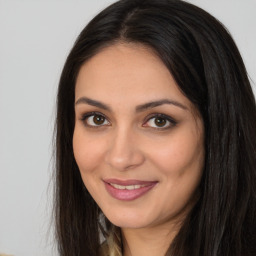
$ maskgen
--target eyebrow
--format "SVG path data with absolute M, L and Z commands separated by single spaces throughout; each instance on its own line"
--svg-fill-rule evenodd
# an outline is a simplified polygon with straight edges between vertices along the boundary
M 100 108 L 106 110 L 110 112 L 112 112 L 111 108 L 107 105 L 96 100 L 91 99 L 86 97 L 82 97 L 80 98 L 76 101 L 75 105 L 82 104 L 86 104 Z
M 147 109 L 156 107 L 162 105 L 166 104 L 173 105 L 177 107 L 181 108 L 185 110 L 187 109 L 187 107 L 180 103 L 179 102 L 168 99 L 162 99 L 160 100 L 154 101 L 139 105 L 136 108 L 136 112 L 141 112 L 147 110 Z
M 150 102 L 136 106 L 135 110 L 137 111 L 135 112 L 142 112 L 148 109 L 156 107 L 162 105 L 166 104 L 173 105 L 182 109 L 187 110 L 187 107 L 184 105 L 176 101 L 168 99 L 161 99 L 159 100 Z M 99 101 L 95 100 L 85 97 L 80 97 L 75 103 L 75 105 L 82 104 L 87 104 L 93 106 L 112 112 L 112 110 L 110 106 Z

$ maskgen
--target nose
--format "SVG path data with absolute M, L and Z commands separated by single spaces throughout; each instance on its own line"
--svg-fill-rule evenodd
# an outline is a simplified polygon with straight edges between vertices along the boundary
M 106 163 L 116 170 L 123 171 L 135 168 L 141 165 L 145 160 L 143 152 L 140 149 L 140 144 L 138 138 L 134 138 L 137 137 L 131 132 L 133 131 L 127 131 L 127 129 L 122 130 L 124 131 L 119 130 L 118 132 L 114 133 L 111 142 L 109 143 L 109 147 L 106 153 L 105 158 Z

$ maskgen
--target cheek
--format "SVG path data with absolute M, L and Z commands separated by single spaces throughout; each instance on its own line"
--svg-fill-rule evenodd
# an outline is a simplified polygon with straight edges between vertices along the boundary
M 73 138 L 73 146 L 74 156 L 80 171 L 82 175 L 91 172 L 96 168 L 102 157 L 102 153 L 103 149 L 102 144 L 97 141 L 91 136 L 86 136 L 86 135 L 82 129 L 78 127 L 75 127 Z
M 185 174 L 191 174 L 197 172 L 201 172 L 203 167 L 204 159 L 204 154 L 203 141 L 200 136 L 196 135 L 192 132 L 189 133 L 184 131 L 184 133 L 179 133 L 179 136 L 172 136 L 167 139 L 161 143 L 155 145 L 155 147 L 151 147 L 150 157 L 152 162 L 166 175 L 177 176 L 181 176 Z
M 168 196 L 162 196 L 162 198 L 158 200 L 160 205 L 165 206 L 162 210 L 162 214 L 169 216 L 168 213 L 170 213 L 174 216 L 187 207 L 189 203 L 193 201 L 192 199 L 195 194 L 201 179 L 204 163 L 204 152 L 203 141 L 199 135 L 199 137 L 192 133 L 181 133 L 180 136 L 174 137 L 167 140 L 161 145 L 160 144 L 151 151 L 151 160 L 159 172 L 161 180 L 162 188 L 161 195 L 165 194 Z

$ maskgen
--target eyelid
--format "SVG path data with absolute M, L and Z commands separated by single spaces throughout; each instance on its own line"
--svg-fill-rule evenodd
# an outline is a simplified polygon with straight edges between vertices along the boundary
M 103 127 L 108 125 L 90 125 L 86 123 L 86 119 L 87 119 L 92 116 L 97 115 L 101 116 L 105 118 L 110 125 L 110 121 L 108 119 L 103 113 L 95 111 L 91 111 L 93 112 L 88 112 L 84 114 L 82 114 L 82 117 L 80 119 L 86 127 L 93 128 L 98 128 Z
M 178 122 L 173 118 L 168 115 L 160 113 L 153 113 L 146 117 L 146 119 L 143 123 L 144 128 L 145 126 L 145 124 L 149 122 L 151 119 L 159 117 L 165 119 L 169 122 L 171 122 L 169 123 L 171 124 L 166 127 L 155 127 L 147 126 L 152 128 L 154 129 L 163 130 L 171 128 L 174 126 L 176 126 Z
M 145 118 L 145 120 L 142 126 L 145 127 L 149 127 L 153 129 L 162 130 L 170 129 L 171 128 L 177 125 L 178 122 L 173 118 L 168 115 L 161 113 L 153 113 L 149 115 Z M 109 126 L 110 122 L 108 118 L 102 113 L 97 111 L 93 111 L 85 113 L 84 113 L 80 119 L 86 127 L 93 128 L 99 128 L 107 126 Z M 167 120 L 170 124 L 166 127 L 155 127 L 145 125 L 151 120 L 151 119 L 159 117 Z M 96 115 L 103 116 L 108 123 L 106 126 L 106 124 L 98 125 L 90 125 L 85 121 L 90 117 Z

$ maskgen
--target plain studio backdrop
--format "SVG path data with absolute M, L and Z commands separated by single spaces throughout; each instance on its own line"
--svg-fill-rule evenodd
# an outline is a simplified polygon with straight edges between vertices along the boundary
M 0 0 L 0 130 L 0 248 L 0 253 L 6 253 L 17 256 L 50 256 L 57 255 L 51 233 L 51 216 L 52 192 L 50 182 L 52 169 L 52 136 L 55 112 L 55 103 L 56 91 L 60 74 L 66 57 L 78 34 L 93 16 L 113 1 L 109 0 Z M 244 59 L 251 80 L 256 82 L 256 29 L 256 0 L 189 0 L 193 3 L 207 10 L 221 21 L 228 28 L 236 42 Z M 254 93 L 256 89 L 254 84 Z

